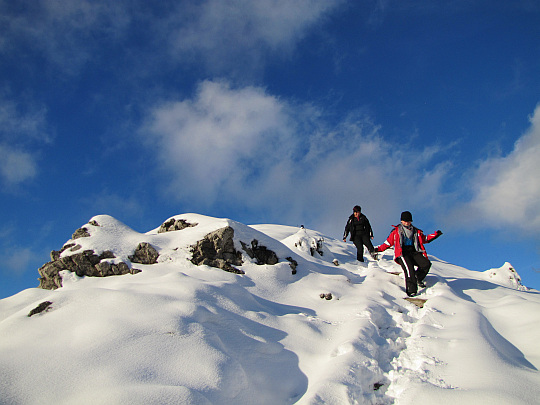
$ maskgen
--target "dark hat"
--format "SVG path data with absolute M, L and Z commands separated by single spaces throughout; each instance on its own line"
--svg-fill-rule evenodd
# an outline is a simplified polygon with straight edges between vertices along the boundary
M 412 215 L 409 211 L 405 211 L 401 213 L 401 221 L 411 222 L 413 221 L 412 216 Z
M 355 206 L 354 205 L 353 212 L 361 212 L 361 207 L 359 205 L 355 205 L 357 206 Z

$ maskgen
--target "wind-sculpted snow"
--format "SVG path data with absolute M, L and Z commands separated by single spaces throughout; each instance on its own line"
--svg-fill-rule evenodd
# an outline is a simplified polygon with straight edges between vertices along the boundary
M 188 214 L 171 217 L 168 222 L 185 222 L 196 225 L 158 234 L 159 227 L 147 233 L 139 233 L 107 215 L 92 218 L 100 227 L 89 227 L 89 235 L 75 239 L 85 249 L 114 252 L 115 260 L 126 260 L 140 242 L 150 243 L 160 253 L 156 264 L 140 264 L 141 273 L 107 277 L 80 277 L 68 271 L 62 272 L 63 286 L 56 290 L 29 289 L 0 301 L 0 403 L 7 404 L 351 404 L 473 403 L 478 404 L 531 404 L 540 397 L 540 292 L 524 288 L 517 272 L 507 262 L 499 269 L 475 272 L 432 258 L 433 266 L 419 297 L 426 300 L 423 309 L 406 300 L 400 268 L 387 252 L 378 262 L 357 263 L 355 246 L 311 230 L 277 225 L 248 226 L 231 220 Z M 191 263 L 191 247 L 211 232 L 229 226 L 234 229 L 234 247 L 242 253 L 242 245 L 256 241 L 277 254 L 277 265 L 261 265 L 244 253 L 239 268 L 246 274 L 234 274 L 212 267 Z M 297 261 L 296 274 L 292 274 L 287 257 Z M 318 251 L 309 249 L 313 241 L 323 241 Z

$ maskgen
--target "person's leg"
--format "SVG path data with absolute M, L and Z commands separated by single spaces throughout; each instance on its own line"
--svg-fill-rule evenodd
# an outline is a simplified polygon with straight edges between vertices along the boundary
M 356 236 L 354 240 L 353 238 L 353 242 L 357 249 L 357 260 L 361 262 L 364 262 L 363 251 L 364 248 L 363 243 L 361 238 L 357 237 Z
M 418 283 L 423 283 L 423 281 L 427 275 L 431 267 L 431 263 L 429 259 L 425 257 L 422 253 L 418 252 L 417 251 L 413 257 L 414 261 L 414 262 L 418 267 L 417 271 L 416 272 L 416 276 Z
M 373 259 L 377 260 L 377 255 L 374 248 L 369 235 L 368 234 L 364 234 L 363 236 L 362 234 L 362 241 L 363 245 L 367 248 L 369 253 Z
M 405 278 L 405 283 L 406 291 L 407 295 L 411 296 L 416 294 L 418 290 L 416 275 L 414 268 L 414 261 L 410 255 L 404 255 L 406 256 L 401 256 L 398 260 L 404 272 Z
M 370 253 L 374 252 L 374 248 L 369 235 L 367 234 L 363 234 L 362 237 L 362 241 Z

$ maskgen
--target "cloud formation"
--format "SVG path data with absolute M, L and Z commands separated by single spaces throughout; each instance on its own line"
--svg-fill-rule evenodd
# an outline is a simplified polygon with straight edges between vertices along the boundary
M 9 146 L 0 144 L 0 177 L 3 181 L 5 183 L 9 185 L 15 185 L 32 178 L 36 175 L 37 169 L 34 159 L 29 153 L 9 147 Z
M 344 0 L 268 0 L 262 1 L 240 0 L 231 1 L 211 0 L 194 1 L 190 0 L 165 0 L 158 2 L 148 2 L 144 0 L 125 1 L 63 0 L 21 0 L 15 4 L 8 0 L 0 0 L 0 53 L 18 59 L 35 53 L 65 73 L 74 75 L 86 64 L 102 53 L 104 49 L 131 49 L 124 56 L 130 59 L 131 74 L 136 65 L 140 69 L 152 69 L 144 61 L 149 58 L 155 61 L 159 59 L 160 66 L 180 66 L 197 64 L 199 70 L 203 65 L 208 72 L 245 72 L 260 68 L 269 53 L 275 56 L 289 54 L 312 27 L 338 5 L 342 4 Z
M 342 228 L 343 214 L 349 212 L 352 206 L 359 203 L 388 226 L 388 214 L 397 212 L 403 204 L 426 207 L 427 196 L 438 192 L 448 166 L 443 164 L 433 165 L 433 157 L 436 153 L 434 146 L 409 154 L 402 152 L 404 145 L 391 145 L 380 136 L 380 128 L 364 116 L 352 115 L 330 128 L 319 109 L 311 105 L 297 105 L 275 97 L 258 87 L 233 88 L 226 82 L 204 81 L 192 98 L 159 106 L 153 110 L 143 131 L 154 143 L 159 162 L 171 178 L 169 189 L 177 199 L 211 207 L 216 204 L 233 206 L 237 209 L 270 214 L 274 221 L 310 221 L 321 229 Z M 410 187 L 415 193 L 403 191 Z
M 342 2 L 337 0 L 333 1 L 319 0 L 300 0 L 292 2 L 287 0 L 273 0 L 263 1 L 239 0 L 231 2 L 216 0 L 207 0 L 203 2 L 183 4 L 179 11 L 186 22 L 175 28 L 171 41 L 175 53 L 181 56 L 187 55 L 198 60 L 202 60 L 207 67 L 215 71 L 245 63 L 256 66 L 268 51 L 275 56 L 277 52 L 288 54 L 305 34 L 307 29 L 319 21 L 323 16 Z M 187 14 L 191 18 L 185 18 Z
M 48 60 L 65 71 L 71 71 L 77 68 L 91 57 L 96 43 L 96 38 L 107 37 L 111 40 L 117 40 L 125 30 L 129 20 L 126 6 L 121 2 L 109 2 L 85 0 L 66 1 L 62 0 L 22 0 L 15 3 L 8 0 L 0 0 L 0 53 L 8 54 L 13 58 L 27 58 L 32 51 L 36 51 Z
M 506 156 L 487 159 L 481 163 L 473 177 L 471 187 L 474 194 L 470 203 L 461 210 L 468 218 L 489 222 L 492 227 L 506 227 L 511 226 L 537 235 L 540 224 L 540 182 L 538 177 L 540 172 L 540 105 L 538 105 L 530 119 L 530 127 L 516 142 L 512 151 Z
M 30 105 L 21 106 L 1 95 L 0 96 L 0 180 L 4 185 L 13 186 L 21 183 L 34 177 L 37 173 L 37 168 L 35 152 L 30 152 L 35 144 L 41 144 L 50 142 L 51 138 L 46 129 L 45 109 L 34 107 Z

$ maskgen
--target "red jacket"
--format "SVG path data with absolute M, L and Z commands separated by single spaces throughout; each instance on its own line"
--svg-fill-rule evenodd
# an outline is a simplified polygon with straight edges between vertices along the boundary
M 396 262 L 398 258 L 402 256 L 402 245 L 400 239 L 400 234 L 398 226 L 393 226 L 394 229 L 392 231 L 385 242 L 379 246 L 374 249 L 379 252 L 384 251 L 390 247 L 394 246 L 394 259 Z M 433 233 L 428 235 L 424 235 L 423 231 L 417 228 L 413 227 L 413 242 L 416 250 L 420 252 L 427 258 L 427 254 L 424 247 L 424 244 L 428 243 L 439 237 L 442 233 L 441 231 L 437 231 Z

